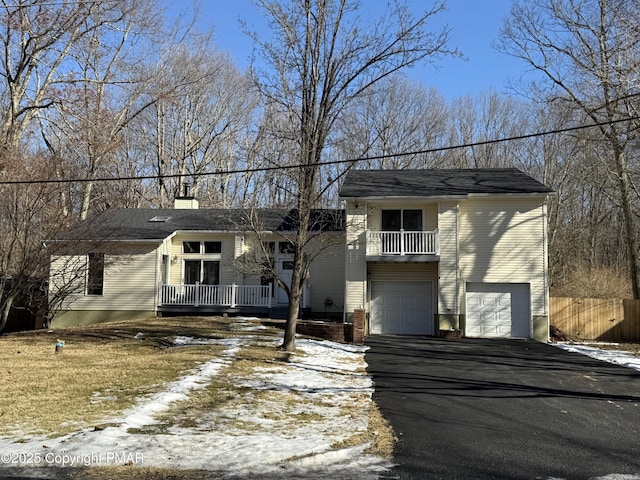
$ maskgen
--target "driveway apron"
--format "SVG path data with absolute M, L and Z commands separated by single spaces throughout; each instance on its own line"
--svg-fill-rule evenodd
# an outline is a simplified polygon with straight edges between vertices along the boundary
M 371 336 L 365 342 L 371 347 L 365 355 L 375 386 L 374 397 L 384 415 L 390 422 L 398 439 L 394 460 L 398 465 L 387 478 L 412 479 L 584 479 L 626 474 L 625 480 L 640 478 L 640 372 L 564 351 L 553 346 L 525 340 L 462 339 L 455 341 L 427 337 Z

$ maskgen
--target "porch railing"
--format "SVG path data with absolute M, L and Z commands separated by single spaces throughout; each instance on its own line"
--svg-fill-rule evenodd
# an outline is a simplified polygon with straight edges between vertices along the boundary
M 437 229 L 433 231 L 406 231 L 402 230 L 398 231 L 366 231 L 366 255 L 373 256 L 396 255 L 439 255 L 440 248 L 439 241 L 439 233 Z
M 181 306 L 210 306 L 243 307 L 263 307 L 272 308 L 272 285 L 258 286 L 236 285 L 172 284 L 161 284 L 159 293 L 160 305 L 166 306 L 170 305 Z

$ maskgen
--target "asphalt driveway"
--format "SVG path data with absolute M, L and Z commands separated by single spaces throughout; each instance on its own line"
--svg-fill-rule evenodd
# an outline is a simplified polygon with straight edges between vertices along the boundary
M 553 346 L 525 340 L 494 340 L 462 339 L 455 341 L 432 338 L 392 336 L 372 336 L 365 342 L 371 347 L 365 357 L 375 384 L 374 398 L 393 427 L 398 438 L 395 453 L 396 469 L 387 477 L 403 479 L 585 479 L 625 474 L 640 480 L 640 372 L 564 351 Z

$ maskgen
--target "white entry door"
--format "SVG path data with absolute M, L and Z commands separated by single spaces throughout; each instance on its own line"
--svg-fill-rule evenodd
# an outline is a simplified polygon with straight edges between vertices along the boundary
M 371 332 L 373 334 L 433 335 L 432 284 L 427 282 L 377 281 L 372 281 L 371 286 L 371 302 L 370 306 Z
M 292 274 L 293 266 L 293 259 L 278 259 L 278 274 L 285 284 L 291 285 Z M 289 303 L 289 298 L 285 290 L 279 286 L 277 286 L 278 293 L 277 296 L 277 300 L 278 304 L 284 305 Z

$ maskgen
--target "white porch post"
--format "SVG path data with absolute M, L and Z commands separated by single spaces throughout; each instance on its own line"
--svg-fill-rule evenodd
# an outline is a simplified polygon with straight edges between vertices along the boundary
M 194 293 L 194 306 L 199 306 L 200 290 L 200 282 L 196 282 L 195 284 Z
M 405 240 L 404 229 L 401 229 L 400 232 L 400 255 L 405 255 Z
M 274 282 L 269 282 L 268 285 L 268 308 L 270 308 L 272 307 L 273 283 Z
M 234 284 L 232 284 L 231 297 L 231 306 L 232 308 L 236 307 L 237 301 L 237 297 L 236 299 L 237 293 L 237 286 L 234 282 Z

